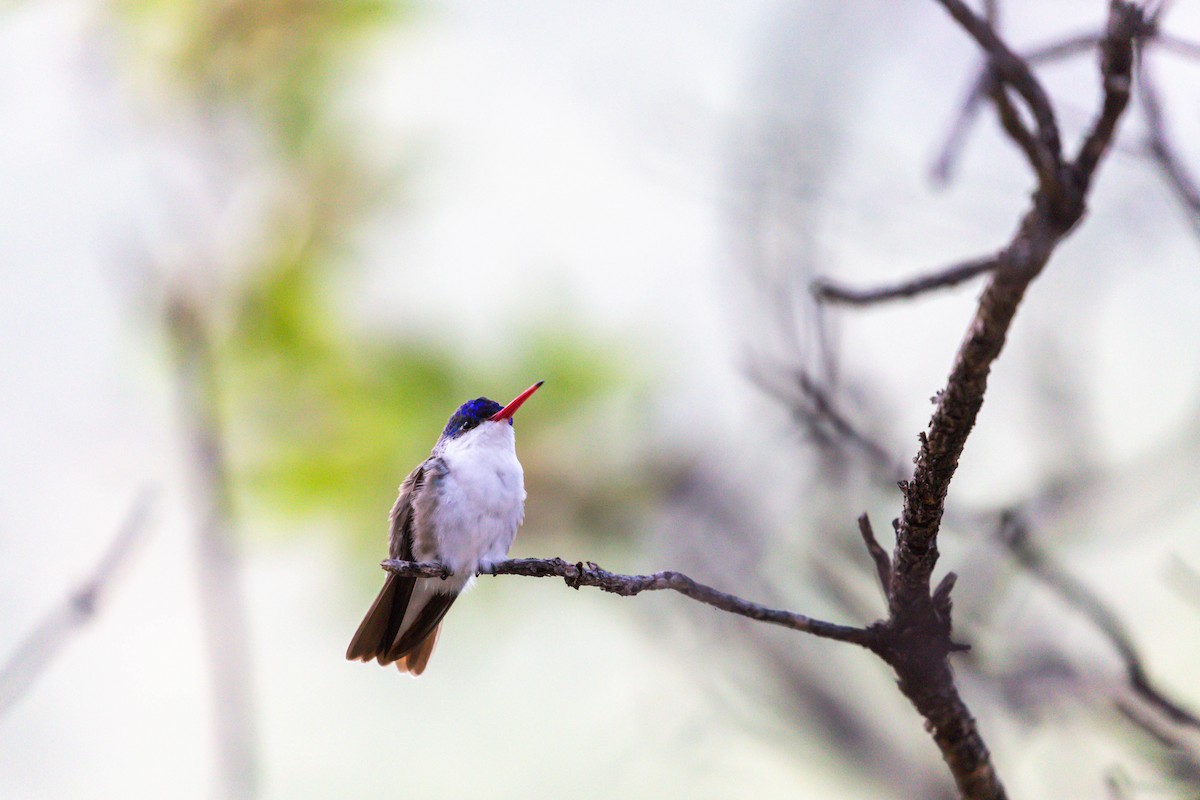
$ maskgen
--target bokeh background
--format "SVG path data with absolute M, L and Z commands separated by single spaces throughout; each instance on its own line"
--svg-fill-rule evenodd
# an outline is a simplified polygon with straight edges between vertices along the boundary
M 530 500 L 513 555 L 592 560 L 621 573 L 674 568 L 746 597 L 843 622 L 866 623 L 884 613 L 854 522 L 866 510 L 882 534 L 900 507 L 896 488 L 969 317 L 977 286 L 872 311 L 817 308 L 806 287 L 818 274 L 858 283 L 883 282 L 991 251 L 1008 239 L 1032 185 L 1019 157 L 983 114 L 948 185 L 933 185 L 929 167 L 980 63 L 971 43 L 932 2 L 388 2 L 384 0 L 9 2 L 0 10 L 0 660 L 21 656 L 0 697 L 0 795 L 7 797 L 952 797 L 936 750 L 881 662 L 858 650 L 725 617 L 673 595 L 624 599 L 522 578 L 485 579 L 454 608 L 428 672 L 417 681 L 342 656 L 380 581 L 388 512 L 400 480 L 425 456 L 454 406 L 482 394 L 504 402 L 537 378 L 548 381 L 516 423 Z M 961 684 L 1013 796 L 1196 796 L 1200 773 L 1192 732 L 1138 705 L 1110 640 L 1014 559 L 997 535 L 1003 513 L 1018 513 L 1047 552 L 1123 620 L 1156 682 L 1183 706 L 1200 709 L 1200 544 L 1200 315 L 1197 229 L 1144 153 L 1142 123 L 1134 112 L 1094 191 L 1090 215 L 1035 285 L 1018 319 L 952 492 L 941 563 L 959 573 L 956 630 L 976 649 L 955 662 Z M 1181 155 L 1200 170 L 1200 64 L 1156 53 L 1155 74 Z M 1098 28 L 1103 2 L 1004 3 L 1004 31 L 1019 48 Z M 1069 136 L 1087 124 L 1098 99 L 1094 60 L 1085 55 L 1043 70 Z M 865 450 L 810 422 L 795 381 L 813 375 L 878 448 Z M 134 538 L 88 615 L 64 610 L 125 528 Z M 1166 19 L 1179 37 L 1200 40 L 1200 8 L 1179 2 Z

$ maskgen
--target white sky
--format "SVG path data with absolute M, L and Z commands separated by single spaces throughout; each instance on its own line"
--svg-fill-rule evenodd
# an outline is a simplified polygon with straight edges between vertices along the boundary
M 982 121 L 954 189 L 932 195 L 923 174 L 975 55 L 931 3 L 621 2 L 459 2 L 429 8 L 370 58 L 348 106 L 371 114 L 368 148 L 406 154 L 412 182 L 400 216 L 383 215 L 362 234 L 362 273 L 348 295 L 359 319 L 428 330 L 464 344 L 531 318 L 567 317 L 630 340 L 631 356 L 661 363 L 663 400 L 711 393 L 716 429 L 742 436 L 757 410 L 736 372 L 747 321 L 734 296 L 728 157 L 749 145 L 739 125 L 767 113 L 793 114 L 814 128 L 814 147 L 834 138 L 828 205 L 815 226 L 820 257 L 862 281 L 918 271 L 998 246 L 1008 234 L 1028 187 L 1014 157 Z M 533 624 L 497 630 L 495 616 L 464 614 L 420 684 L 339 661 L 351 599 L 338 555 L 310 538 L 288 549 L 255 552 L 248 564 L 269 797 L 330 796 L 353 788 L 370 797 L 383 779 L 416 763 L 431 794 L 448 780 L 458 795 L 523 796 L 515 765 L 541 759 L 568 783 L 604 764 L 629 794 L 648 786 L 683 796 L 703 785 L 714 798 L 753 787 L 757 797 L 872 796 L 872 787 L 835 787 L 827 766 L 763 748 L 738 729 L 602 597 L 571 594 L 570 622 L 550 612 L 536 586 L 480 588 L 478 600 Z M 127 243 L 112 230 L 147 217 L 141 169 L 121 147 L 120 100 L 103 76 L 106 33 L 87 4 L 20 5 L 0 17 L 0 364 L 0 608 L 0 657 L 89 568 L 142 482 L 173 471 L 175 430 L 142 324 L 129 319 L 109 261 Z M 177 493 L 167 492 L 157 533 L 99 622 L 80 636 L 0 729 L 0 796 L 203 797 L 209 781 L 208 719 L 186 528 Z M 1094 325 L 1095 429 L 1114 432 L 1100 450 L 1125 457 L 1159 443 L 1196 398 L 1196 375 L 1157 369 L 1163 363 L 1200 364 L 1197 251 L 1161 190 L 1128 158 L 1105 167 L 1093 214 L 1021 316 L 1004 368 L 1012 375 L 1035 360 L 1045 330 Z M 848 323 L 843 340 L 856 368 L 922 400 L 895 410 L 914 433 L 929 414 L 923 400 L 941 381 L 975 291 L 958 292 L 915 320 L 900 307 Z M 632 743 L 616 744 L 601 723 L 566 739 L 555 713 L 529 714 L 515 732 L 506 721 L 510 699 L 536 691 L 587 720 L 636 716 L 642 701 L 674 695 L 679 716 L 649 724 L 642 741 L 676 743 L 697 725 L 716 733 L 665 765 Z M 1021 423 L 1028 385 L 992 396 L 962 491 L 1020 490 L 1026 464 L 1012 452 L 1012 426 Z M 794 109 L 755 85 L 767 55 L 781 53 L 847 72 L 842 94 L 804 96 Z M 1035 4 L 1010 17 L 1017 41 L 1042 42 L 1099 3 Z M 1170 71 L 1182 142 L 1200 141 L 1194 103 L 1198 72 Z M 431 730 L 404 752 L 393 726 L 408 714 Z M 1140 239 L 1101 236 L 1132 209 L 1143 214 Z M 1177 4 L 1175 28 L 1200 39 L 1196 4 Z M 1197 654 L 1176 649 L 1154 654 L 1181 675 Z M 1089 86 L 1090 64 L 1054 78 L 1069 90 Z M 530 651 L 551 664 L 535 681 L 522 666 Z M 349 787 L 329 761 L 365 766 Z M 1067 107 L 1090 109 L 1095 94 L 1080 88 Z M 914 350 L 946 353 L 917 364 L 904 360 Z M 615 651 L 611 664 L 583 655 L 589 648 Z M 459 751 L 473 753 L 479 771 L 463 770 Z M 797 28 L 790 52 L 780 22 Z M 885 25 L 866 26 L 867 14 L 886 15 Z

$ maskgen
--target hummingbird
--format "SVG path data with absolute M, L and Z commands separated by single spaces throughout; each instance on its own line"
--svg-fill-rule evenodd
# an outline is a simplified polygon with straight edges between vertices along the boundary
M 437 640 L 442 620 L 452 604 L 483 567 L 505 559 L 524 516 L 525 492 L 522 467 L 516 456 L 513 415 L 544 382 L 538 381 L 504 406 L 483 396 L 462 404 L 450 418 L 428 458 L 414 469 L 399 488 L 399 495 L 390 513 L 389 558 L 401 560 L 442 563 L 452 574 L 447 578 L 403 577 L 389 572 L 382 588 L 351 641 L 346 656 L 348 660 L 377 661 L 381 666 L 395 663 L 400 671 L 416 676 L 424 672 Z

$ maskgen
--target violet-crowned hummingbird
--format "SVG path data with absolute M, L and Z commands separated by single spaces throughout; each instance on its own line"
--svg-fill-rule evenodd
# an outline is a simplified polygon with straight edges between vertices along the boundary
M 435 645 L 443 617 L 458 596 L 471 582 L 481 567 L 505 559 L 524 516 L 525 493 L 522 468 L 516 456 L 512 415 L 544 382 L 539 380 L 504 407 L 484 396 L 461 405 L 451 417 L 428 458 L 408 475 L 390 515 L 389 554 L 390 559 L 442 563 L 453 573 L 447 579 L 403 577 L 389 572 L 382 588 L 351 641 L 346 656 L 348 660 L 377 661 L 380 665 L 396 664 L 400 671 L 417 676 L 424 671 Z

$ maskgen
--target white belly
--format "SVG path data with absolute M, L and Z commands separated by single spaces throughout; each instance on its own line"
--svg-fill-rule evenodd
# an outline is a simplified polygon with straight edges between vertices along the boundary
M 442 455 L 447 470 L 437 486 L 437 500 L 431 518 L 433 552 L 414 552 L 420 560 L 433 559 L 444 563 L 455 575 L 442 587 L 453 590 L 465 587 L 480 567 L 506 558 L 523 518 L 525 494 L 522 468 L 516 457 L 512 427 L 506 423 L 483 423 L 479 429 L 448 443 Z

